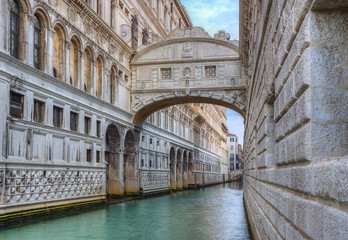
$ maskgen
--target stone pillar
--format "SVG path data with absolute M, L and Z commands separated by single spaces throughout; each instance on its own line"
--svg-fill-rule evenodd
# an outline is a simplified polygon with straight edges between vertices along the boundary
M 83 51 L 79 51 L 80 57 L 81 68 L 79 69 L 81 69 L 80 74 L 80 83 L 79 88 L 84 91 L 86 90 L 85 85 L 85 63 L 84 65 L 85 57 L 85 53 Z
M 170 160 L 170 173 L 171 171 L 170 178 L 170 189 L 172 190 L 176 190 L 176 161 L 175 159 L 172 163 Z M 176 154 L 175 152 L 174 157 L 176 160 Z
M 46 30 L 47 32 L 47 52 L 47 56 L 46 61 L 47 59 L 45 66 L 46 64 L 46 71 L 49 75 L 53 76 L 53 42 L 55 31 L 52 29 L 47 28 Z
M 183 165 L 183 189 L 188 189 L 188 165 L 186 161 L 186 164 Z
M 93 68 L 93 72 L 92 74 L 93 78 L 91 84 L 91 94 L 94 96 L 96 96 L 96 90 L 97 74 L 97 62 L 95 59 L 93 62 L 92 60 Z
M 120 195 L 124 194 L 123 172 L 123 163 L 124 149 L 122 148 L 117 150 L 115 149 L 111 149 L 109 156 L 107 170 L 107 193 L 113 195 Z
M 1 12 L 0 25 L 0 31 L 2 34 L 1 38 L 0 39 L 0 51 L 4 52 L 9 53 L 9 42 L 10 36 L 9 38 L 10 24 L 10 20 L 9 15 L 11 7 L 10 2 L 11 1 L 2 1 L 1 5 L 1 9 L 0 14 Z
M 34 64 L 34 32 L 35 16 L 31 14 L 28 14 L 27 17 L 27 35 L 26 39 L 27 45 L 27 51 L 24 55 L 25 51 L 22 51 L 24 59 L 22 60 L 28 63 L 29 65 L 33 66 Z M 26 47 L 24 46 L 23 46 L 24 48 Z M 21 55 L 21 52 L 20 53 Z
M 103 71 L 104 75 L 102 83 L 102 99 L 107 102 L 110 102 L 110 98 L 112 89 L 110 87 L 110 81 L 111 71 L 105 67 L 104 66 Z
M 70 82 L 70 53 L 71 43 L 66 41 L 65 43 L 66 47 L 66 81 L 68 84 L 72 84 Z
M 111 8 L 111 19 L 110 23 L 112 28 L 115 33 L 117 28 L 117 27 L 116 23 L 117 25 L 117 14 L 116 14 L 118 6 L 117 1 L 115 0 L 116 1 L 112 1 Z
M 9 106 L 9 95 L 8 97 L 9 90 L 9 86 L 7 82 L 1 79 L 0 80 L 0 159 L 5 159 L 6 151 L 6 140 L 9 136 L 6 136 L 6 121 L 8 110 L 5 106 Z

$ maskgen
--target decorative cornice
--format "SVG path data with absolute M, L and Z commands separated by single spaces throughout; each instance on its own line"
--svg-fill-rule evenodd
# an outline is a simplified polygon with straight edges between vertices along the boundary
M 78 0 L 72 0 L 73 3 L 82 11 L 90 18 L 94 21 L 95 27 L 101 30 L 109 35 L 109 36 L 113 37 L 113 40 L 120 45 L 125 52 L 130 56 L 134 54 L 134 50 L 126 43 L 124 42 L 122 38 L 115 33 L 107 23 L 103 20 L 93 11 L 88 7 L 84 1 Z

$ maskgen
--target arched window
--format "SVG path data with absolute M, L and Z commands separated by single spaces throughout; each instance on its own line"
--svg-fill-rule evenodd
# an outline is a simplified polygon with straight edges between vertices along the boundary
M 102 94 L 102 75 L 103 61 L 101 57 L 99 56 L 97 59 L 97 73 L 96 94 L 98 98 L 101 98 Z
M 85 51 L 85 74 L 84 72 L 85 80 L 85 84 L 84 89 L 86 92 L 91 93 L 91 91 L 92 67 L 93 66 L 92 63 L 93 58 L 92 51 L 88 46 Z
M 78 56 L 79 46 L 79 41 L 75 38 L 77 37 L 73 37 L 71 41 L 70 56 L 70 84 L 75 87 L 79 86 L 78 85 L 78 66 L 79 60 Z
M 54 33 L 53 46 L 53 73 L 54 77 L 61 79 L 62 79 L 63 75 L 63 67 L 64 69 L 63 60 L 63 48 L 64 36 L 62 28 L 58 25 L 54 27 L 55 35 Z
M 10 54 L 14 57 L 18 59 L 19 57 L 19 23 L 20 25 L 19 7 L 18 2 L 14 0 L 12 3 L 11 9 L 10 12 Z
M 116 98 L 116 88 L 117 80 L 116 82 L 117 71 L 115 67 L 112 67 L 111 71 L 110 82 L 110 103 L 115 104 Z
M 41 22 L 38 16 L 36 14 L 35 16 L 34 33 L 34 67 L 38 69 L 40 69 L 41 61 Z

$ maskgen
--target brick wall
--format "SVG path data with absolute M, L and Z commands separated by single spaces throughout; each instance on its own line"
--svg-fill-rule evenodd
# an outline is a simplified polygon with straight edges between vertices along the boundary
M 348 1 L 331 1 L 293 0 L 265 1 L 252 0 L 248 3 L 241 1 L 241 26 L 247 26 L 248 35 L 241 29 L 241 41 L 248 78 L 248 96 L 249 100 L 245 138 L 245 182 L 244 199 L 253 234 L 256 239 L 348 239 L 348 54 Z M 243 20 L 243 14 L 248 16 Z M 248 45 L 248 52 L 244 51 Z

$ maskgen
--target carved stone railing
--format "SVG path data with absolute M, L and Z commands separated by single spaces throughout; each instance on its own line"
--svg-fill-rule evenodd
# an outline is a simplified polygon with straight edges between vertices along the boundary
M 99 196 L 105 194 L 103 190 L 103 178 L 104 172 L 96 170 L 76 169 L 72 170 L 51 168 L 45 167 L 46 168 L 34 169 L 23 169 L 9 168 L 0 170 L 0 187 L 1 191 L 0 200 L 0 206 L 6 206 L 44 202 L 58 200 L 64 200 L 85 197 L 90 197 Z
M 143 191 L 143 192 L 156 191 L 162 189 L 168 189 L 170 186 L 170 171 L 168 170 L 161 170 L 157 169 L 159 170 L 140 170 L 141 182 L 141 187 Z

